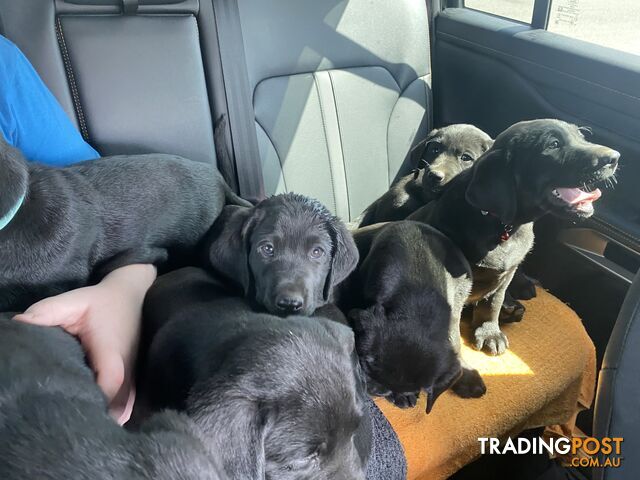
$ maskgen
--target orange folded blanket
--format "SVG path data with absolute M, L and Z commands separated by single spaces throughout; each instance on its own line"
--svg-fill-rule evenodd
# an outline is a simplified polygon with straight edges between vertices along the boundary
M 431 414 L 425 415 L 425 399 L 423 394 L 415 408 L 403 411 L 380 397 L 375 401 L 392 425 L 402 444 L 408 461 L 408 480 L 439 479 L 446 478 L 481 454 L 478 437 L 506 437 L 530 428 L 560 424 L 566 432 L 572 430 L 577 412 L 590 406 L 593 400 L 596 375 L 595 348 L 577 315 L 567 305 L 540 288 L 537 297 L 524 303 L 527 309 L 522 322 L 502 326 L 510 341 L 510 348 L 503 356 L 493 357 L 465 345 L 462 354 L 467 361 L 481 372 L 487 386 L 487 394 L 480 399 L 462 399 L 448 391 L 439 398 Z

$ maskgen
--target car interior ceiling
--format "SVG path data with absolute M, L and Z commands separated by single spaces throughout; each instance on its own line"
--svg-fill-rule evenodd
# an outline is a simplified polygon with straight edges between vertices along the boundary
M 602 409 L 594 431 L 594 408 L 580 413 L 577 425 L 586 433 L 620 435 L 623 423 L 617 401 L 634 402 L 640 380 L 628 345 L 637 338 L 639 283 L 629 290 L 640 265 L 640 196 L 636 191 L 640 169 L 640 99 L 640 62 L 551 34 L 544 36 L 530 26 L 463 8 L 461 2 L 451 2 L 448 9 L 445 0 L 376 2 L 374 10 L 366 0 L 249 0 L 226 2 L 195 0 L 135 0 L 124 12 L 121 0 L 0 0 L 0 32 L 19 45 L 85 137 L 102 155 L 168 152 L 203 162 L 216 162 L 228 184 L 248 198 L 294 190 L 318 199 L 345 221 L 353 220 L 395 180 L 415 167 L 414 148 L 432 128 L 457 123 L 473 123 L 494 137 L 513 122 L 534 118 L 559 118 L 593 128 L 593 141 L 617 148 L 626 160 L 617 188 L 606 192 L 594 218 L 579 226 L 548 216 L 536 225 L 536 246 L 525 262 L 525 271 L 578 313 L 596 348 L 598 369 L 624 371 L 618 378 L 605 375 L 597 406 Z M 239 73 L 229 66 L 229 54 L 238 56 L 238 45 L 245 60 Z M 214 141 L 215 129 L 221 118 L 229 118 L 229 129 Z M 627 452 L 639 441 L 630 431 Z M 230 13 L 215 9 L 225 4 L 234 8 Z

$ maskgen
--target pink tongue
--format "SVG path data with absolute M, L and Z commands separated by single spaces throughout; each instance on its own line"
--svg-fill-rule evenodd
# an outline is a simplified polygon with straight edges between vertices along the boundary
M 593 202 L 597 200 L 601 197 L 601 193 L 600 189 L 596 189 L 591 192 L 586 192 L 578 188 L 556 188 L 557 192 L 564 201 L 571 205 L 574 205 L 580 203 L 589 203 Z

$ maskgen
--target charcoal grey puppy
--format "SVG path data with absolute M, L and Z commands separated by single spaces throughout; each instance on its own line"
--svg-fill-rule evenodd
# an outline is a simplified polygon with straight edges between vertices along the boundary
M 486 349 L 492 354 L 502 354 L 508 347 L 508 339 L 499 328 L 499 314 L 506 290 L 517 268 L 534 244 L 533 222 L 548 212 L 574 220 L 588 218 L 594 213 L 593 203 L 602 194 L 595 186 L 610 179 L 616 171 L 620 154 L 611 148 L 587 142 L 578 127 L 559 120 L 541 119 L 518 123 L 508 128 L 497 137 L 492 147 L 468 170 L 454 178 L 439 198 L 412 214 L 409 218 L 432 225 L 449 237 L 464 253 L 473 268 L 473 288 L 467 302 L 474 304 L 474 338 L 476 349 Z
M 137 263 L 161 264 L 167 260 L 169 251 L 186 254 L 193 249 L 217 217 L 226 202 L 249 205 L 231 192 L 214 166 L 195 162 L 171 155 L 146 155 L 109 157 L 61 168 L 55 168 L 26 162 L 19 150 L 9 146 L 0 135 L 0 298 L 0 311 L 23 310 L 37 300 L 100 280 L 102 276 L 121 266 Z
M 361 261 L 356 271 L 340 290 L 341 307 L 353 308 L 349 314 L 356 336 L 356 345 L 363 369 L 368 377 L 367 385 L 371 394 L 385 396 L 400 407 L 414 406 L 420 391 L 427 392 L 427 414 L 431 409 L 438 396 L 451 386 L 457 394 L 465 398 L 482 396 L 487 390 L 478 372 L 467 366 L 460 358 L 460 323 L 461 313 L 472 286 L 471 267 L 460 250 L 447 238 L 435 229 L 423 223 L 408 221 L 400 221 L 366 227 L 354 232 L 354 238 L 359 249 Z
M 246 297 L 275 314 L 287 314 L 294 313 L 310 315 L 319 307 L 329 302 L 334 287 L 344 280 L 357 264 L 358 254 L 353 239 L 343 223 L 329 212 L 320 202 L 298 194 L 289 193 L 274 196 L 263 201 L 253 208 L 226 207 L 204 241 L 205 261 L 213 271 L 233 281 L 242 288 Z
M 85 363 L 84 355 L 77 341 L 59 328 L 33 326 L 10 320 L 11 314 L 0 314 L 0 477 L 4 480 L 21 480 L 27 478 L 125 480 L 224 479 L 211 452 L 209 437 L 186 415 L 168 411 L 152 417 L 138 434 L 126 432 L 108 416 L 106 399 L 96 384 L 92 373 Z
M 253 311 L 243 298 L 214 294 L 218 284 L 201 270 L 189 268 L 176 271 L 162 277 L 149 291 L 145 307 L 145 317 L 161 327 L 151 344 L 142 394 L 153 408 L 175 407 L 184 410 L 210 433 L 219 452 L 226 480 L 264 479 L 269 480 L 363 480 L 366 458 L 359 454 L 355 444 L 356 433 L 364 417 L 363 388 L 354 351 L 353 332 L 347 327 L 326 319 L 297 316 L 281 317 Z
M 382 222 L 400 220 L 404 219 L 416 210 L 435 198 L 442 187 L 460 172 L 469 168 L 491 145 L 493 141 L 490 136 L 473 125 L 463 124 L 455 124 L 431 131 L 424 142 L 424 151 L 417 170 L 397 181 L 389 190 L 366 209 L 359 224 L 360 227 Z

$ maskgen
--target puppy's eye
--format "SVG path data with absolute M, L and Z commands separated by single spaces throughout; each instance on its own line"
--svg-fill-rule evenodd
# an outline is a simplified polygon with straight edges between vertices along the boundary
M 474 160 L 472 156 L 466 153 L 465 153 L 460 157 L 462 161 L 466 162 L 470 162 Z
M 259 250 L 262 255 L 266 257 L 270 257 L 274 255 L 274 248 L 273 244 L 269 243 L 265 243 L 261 245 L 260 244 Z
M 436 154 L 440 153 L 441 150 L 440 145 L 436 144 L 433 144 L 432 149 L 432 153 Z
M 556 149 L 560 148 L 560 142 L 557 140 L 553 140 L 548 146 L 549 149 Z
M 313 258 L 320 258 L 325 255 L 325 250 L 322 248 L 318 246 L 315 246 L 310 252 L 310 256 Z

